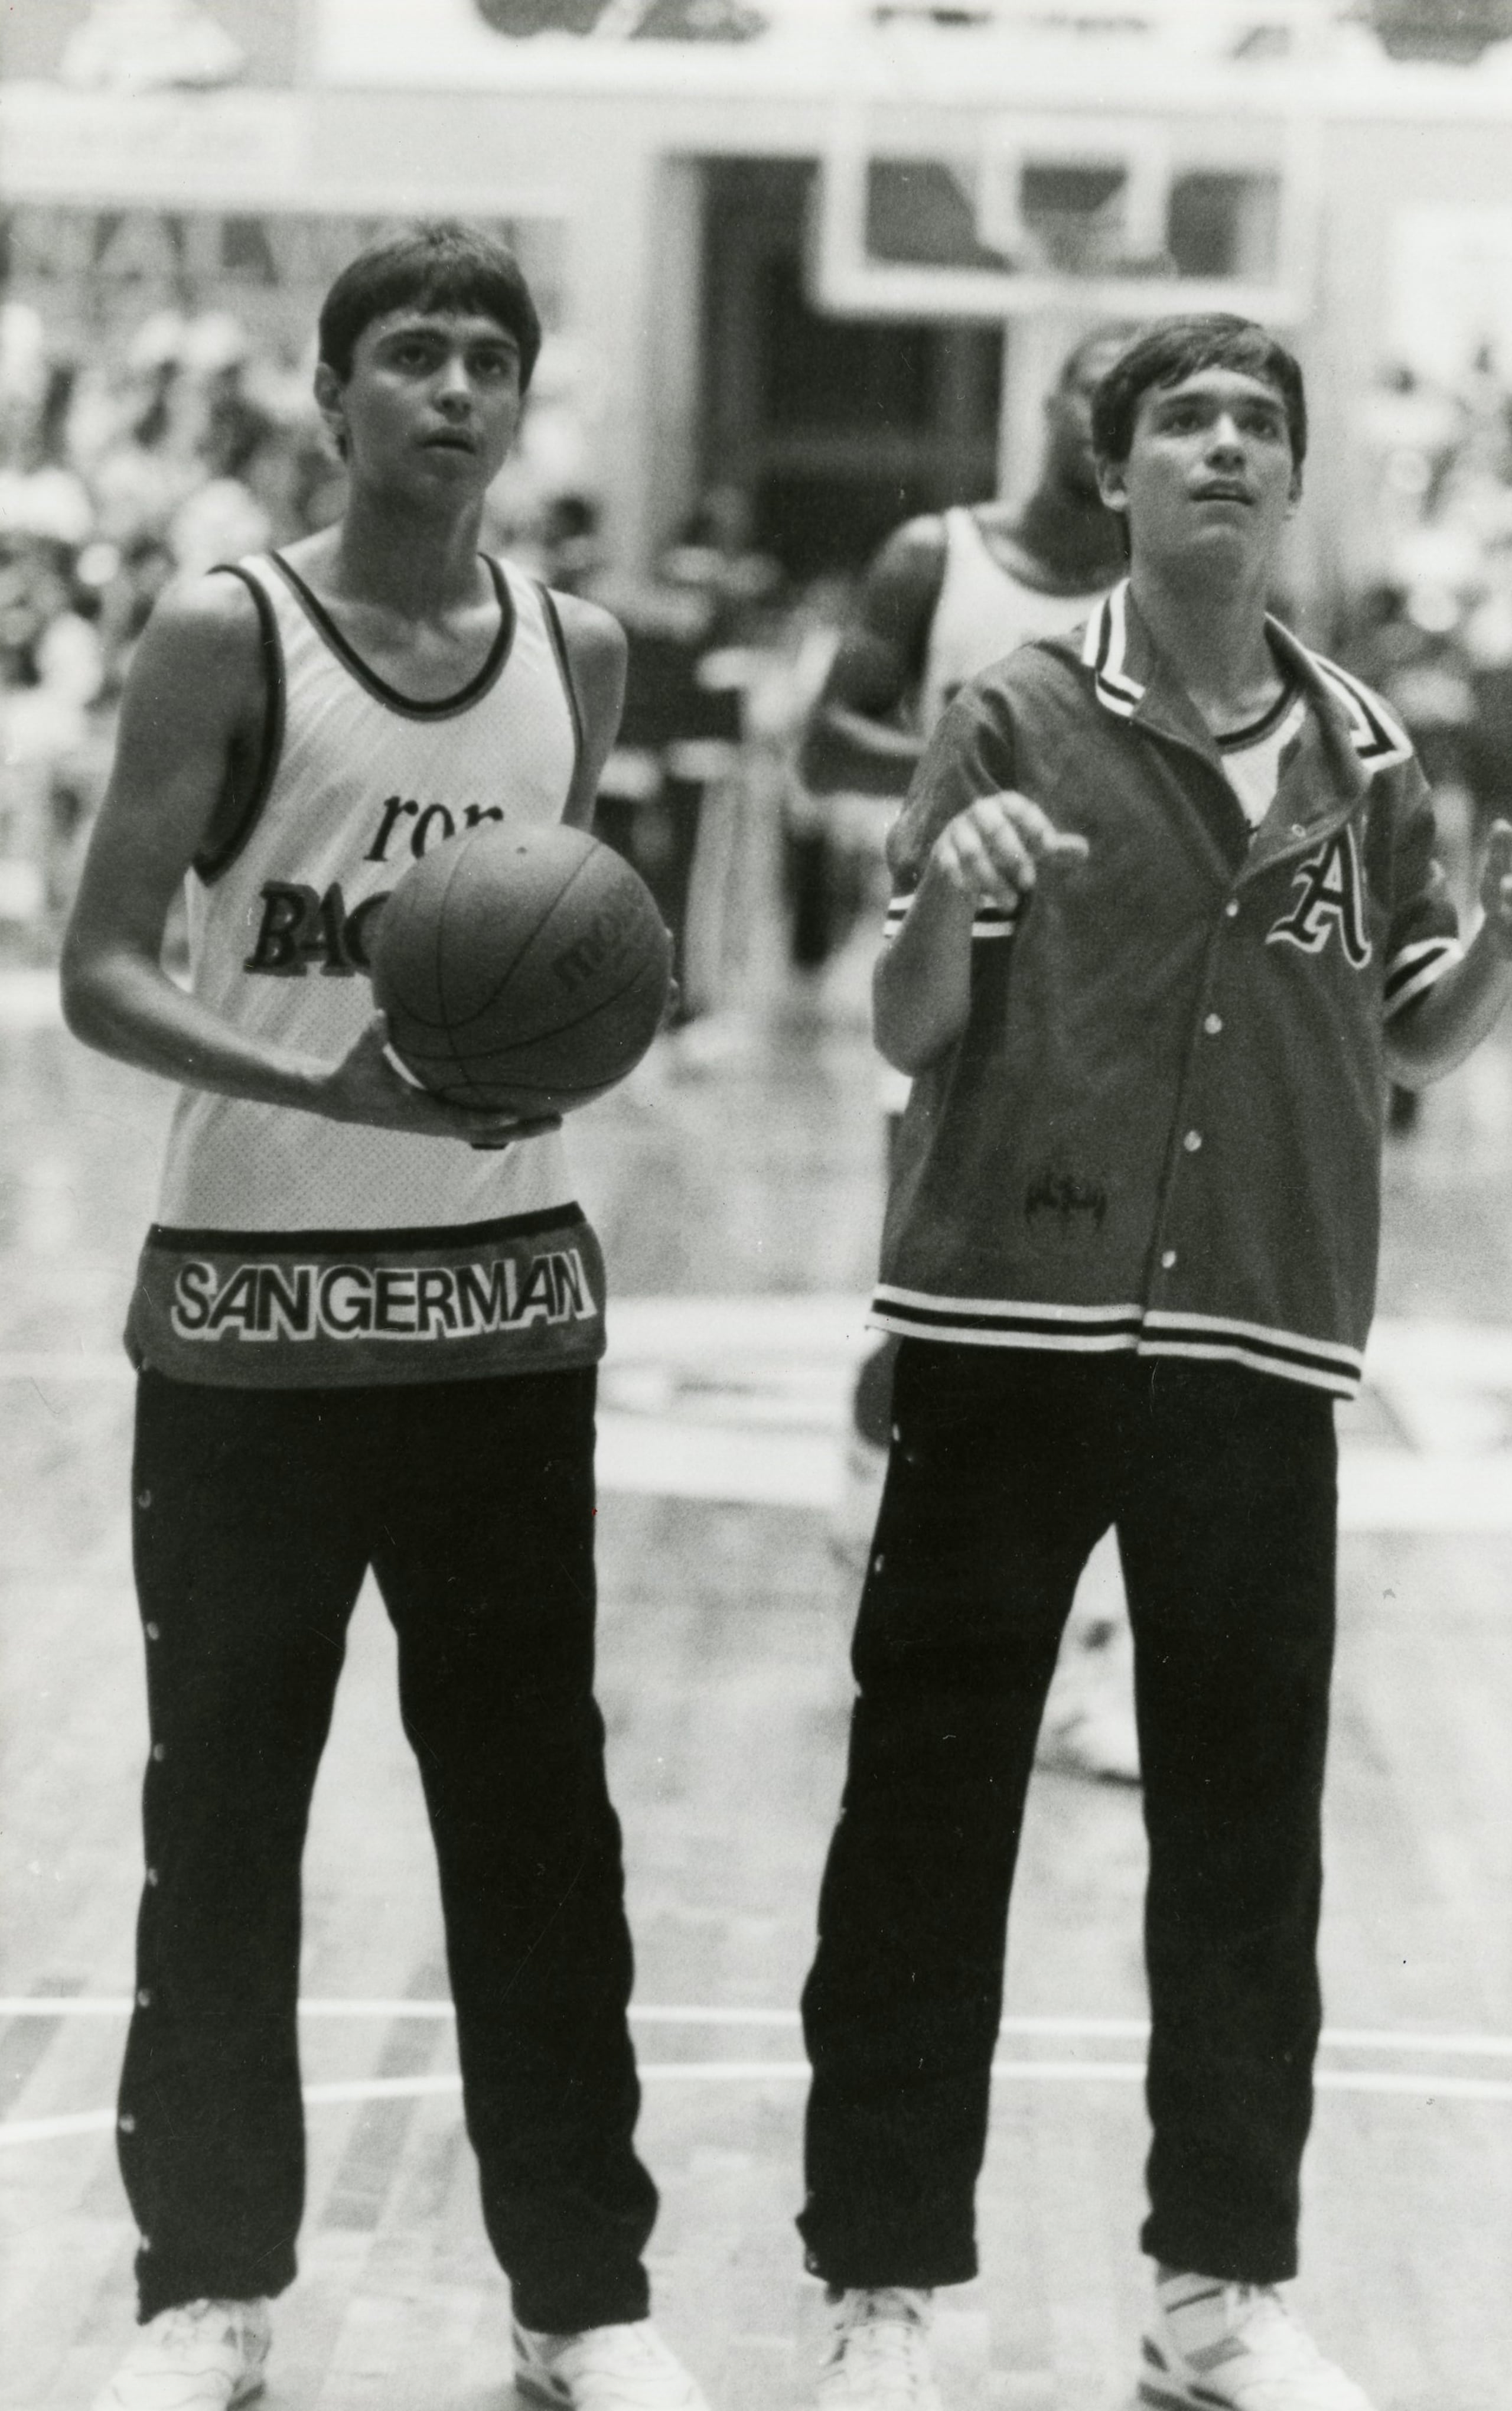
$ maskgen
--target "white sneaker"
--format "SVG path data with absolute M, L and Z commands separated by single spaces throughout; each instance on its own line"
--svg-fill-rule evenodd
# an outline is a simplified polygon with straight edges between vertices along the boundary
M 649 2319 L 637 2322 L 600 2326 L 562 2334 L 531 2331 L 515 2322 L 516 2386 L 520 2395 L 553 2411 L 709 2411 L 699 2386 L 664 2343 Z
M 143 2326 L 110 2382 L 96 2398 L 94 2411 L 230 2411 L 262 2390 L 270 2339 L 269 2306 L 265 2299 L 247 2301 L 201 2299 L 165 2310 Z
M 819 2376 L 817 2394 L 821 2411 L 943 2411 L 931 2369 L 929 2348 L 930 2295 L 927 2290 L 898 2287 L 845 2290 L 836 2301 L 834 2338 Z
M 1156 2287 L 1157 2312 L 1143 2338 L 1136 2403 L 1151 2411 L 1373 2411 L 1364 2391 L 1324 2356 L 1271 2287 L 1228 2283 L 1192 2273 L 1163 2278 Z

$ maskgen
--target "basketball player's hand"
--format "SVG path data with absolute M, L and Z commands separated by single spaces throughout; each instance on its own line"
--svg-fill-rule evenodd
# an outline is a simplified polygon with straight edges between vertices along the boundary
M 1479 894 L 1486 925 L 1503 957 L 1512 957 L 1512 824 L 1499 818 L 1490 828 L 1486 859 L 1481 877 Z
M 1035 887 L 1041 867 L 1085 861 L 1089 851 L 1085 838 L 1058 830 L 1037 803 L 1017 792 L 1007 791 L 979 798 L 947 824 L 932 849 L 931 863 L 937 875 L 975 902 L 989 902 L 1011 909 Z
M 560 1126 L 560 1116 L 544 1116 L 522 1118 L 502 1112 L 475 1110 L 455 1105 L 414 1084 L 397 1069 L 388 1049 L 386 1020 L 381 1014 L 373 1017 L 346 1057 L 324 1076 L 315 1107 L 328 1118 L 415 1135 L 460 1139 L 477 1147 L 499 1148 Z

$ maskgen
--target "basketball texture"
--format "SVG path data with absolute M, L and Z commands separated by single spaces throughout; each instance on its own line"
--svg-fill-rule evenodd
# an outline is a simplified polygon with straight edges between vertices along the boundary
M 672 942 L 649 889 L 620 855 L 578 829 L 484 825 L 435 847 L 403 875 L 379 914 L 372 957 L 374 999 L 388 1018 L 390 1045 L 429 1090 L 460 1106 L 523 1113 L 568 1112 L 603 1094 L 624 1077 L 647 1049 L 663 1016 L 670 982 Z

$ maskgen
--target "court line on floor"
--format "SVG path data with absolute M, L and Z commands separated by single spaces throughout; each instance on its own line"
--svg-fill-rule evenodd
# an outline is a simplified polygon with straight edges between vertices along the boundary
M 1320 2039 L 1325 2049 L 1374 2053 L 1512 2058 L 1512 2035 L 1326 2026 Z M 802 2020 L 796 2008 L 687 2004 L 631 2004 L 632 2024 L 680 2027 L 799 2029 Z M 376 1996 L 313 1996 L 298 2001 L 299 2016 L 311 2020 L 396 2021 L 452 2021 L 454 2004 L 445 1997 Z M 1145 2043 L 1150 2032 L 1147 2019 L 1027 2013 L 1004 2016 L 1000 2035 L 1069 2040 L 1077 2038 Z M 125 2018 L 133 2008 L 130 1995 L 30 1995 L 0 1997 L 0 2018 Z
M 597 1472 L 601 1492 L 831 1513 L 842 1500 L 843 1371 L 859 1351 L 864 1304 L 815 1298 L 628 1299 L 614 1307 L 598 1423 Z M 1512 1452 L 1503 1447 L 1426 1446 L 1419 1450 L 1378 1446 L 1345 1434 L 1340 1456 L 1340 1529 L 1346 1534 L 1512 1536 Z M 1377 1324 L 1366 1380 L 1400 1403 L 1418 1394 L 1407 1375 L 1419 1339 L 1424 1352 L 1423 1412 L 1397 1419 L 1447 1431 L 1503 1425 L 1500 1395 L 1512 1382 L 1512 1332 L 1422 1325 Z M 736 1361 L 772 1394 L 756 1401 L 737 1383 L 741 1411 L 732 1417 L 677 1397 L 676 1380 L 662 1409 L 625 1410 L 644 1357 L 651 1357 L 658 1381 L 683 1357 L 688 1308 L 700 1309 L 698 1363 Z M 136 1378 L 124 1353 L 95 1350 L 0 1352 L 0 1382 L 31 1383 L 42 1392 L 125 1387 Z M 806 1366 L 829 1400 L 816 1421 L 816 1398 L 792 1395 L 792 1379 Z
M 1316 2091 L 1394 2097 L 1415 2100 L 1429 2109 L 1442 2102 L 1512 2104 L 1512 2081 L 1471 2078 L 1440 2072 L 1407 2074 L 1391 2071 L 1318 2070 L 1314 2077 Z M 643 2083 L 793 2084 L 807 2082 L 810 2073 L 807 2061 L 753 2060 L 641 2064 L 638 2072 Z M 456 2073 L 334 2081 L 303 2087 L 303 2099 L 310 2108 L 388 2100 L 460 2097 L 460 2078 Z M 996 2083 L 1141 2085 L 1145 2071 L 1141 2061 L 996 2060 L 991 2072 Z M 112 2108 L 30 2120 L 0 2121 L 0 2150 L 114 2129 L 118 2112 Z

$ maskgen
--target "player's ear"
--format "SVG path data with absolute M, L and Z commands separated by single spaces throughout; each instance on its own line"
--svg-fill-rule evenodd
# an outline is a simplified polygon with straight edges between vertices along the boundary
M 313 380 L 314 397 L 328 435 L 340 456 L 345 459 L 347 440 L 342 404 L 343 384 L 328 362 L 317 360 Z
M 1114 461 L 1099 456 L 1094 460 L 1100 500 L 1108 510 L 1126 514 L 1128 506 L 1127 497 L 1127 461 Z

